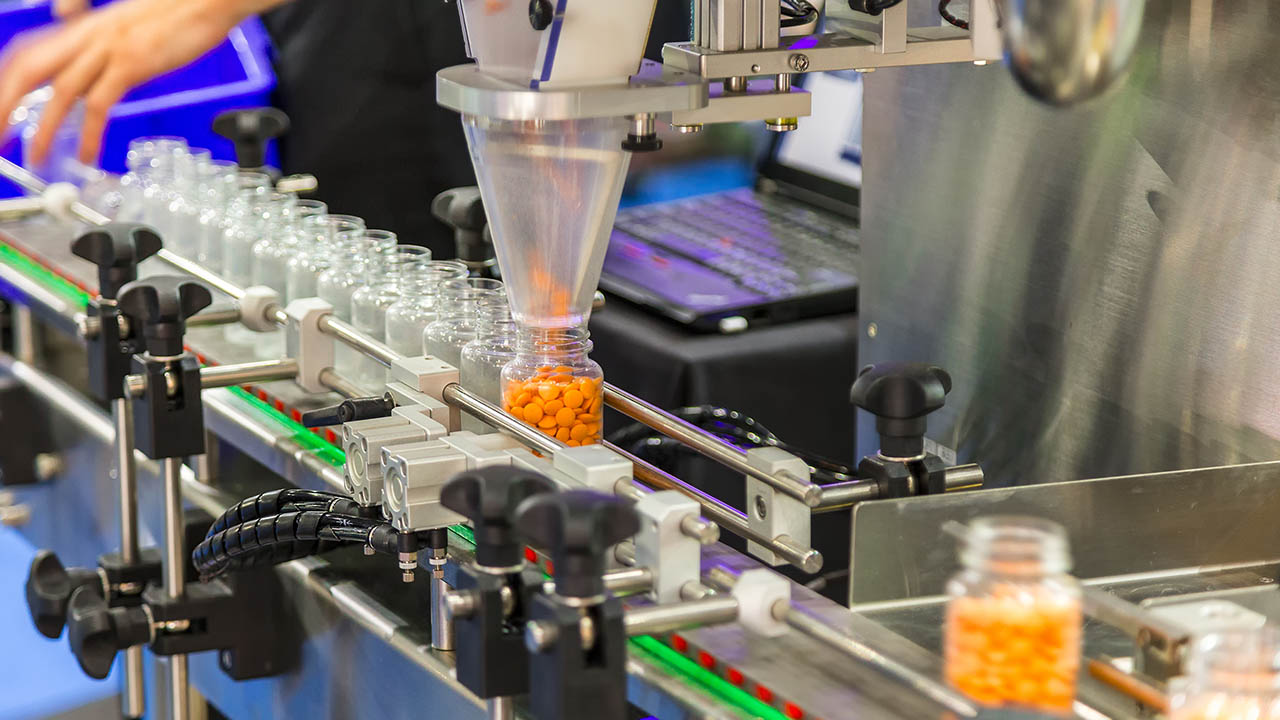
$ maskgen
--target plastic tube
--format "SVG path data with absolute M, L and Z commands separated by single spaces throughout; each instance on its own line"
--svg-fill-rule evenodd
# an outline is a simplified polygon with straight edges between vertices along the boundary
M 215 532 L 200 543 L 192 553 L 192 562 L 204 580 L 238 568 L 280 562 L 330 549 L 342 543 L 367 544 L 376 551 L 391 554 L 397 553 L 399 533 L 387 523 L 335 513 L 316 511 L 300 511 L 262 517 Z
M 354 514 L 359 506 L 347 497 L 335 493 L 295 488 L 287 488 L 267 492 L 247 498 L 223 512 L 211 526 L 205 537 L 210 537 L 214 534 L 230 527 L 264 517 L 290 511 L 317 510 L 345 514 Z

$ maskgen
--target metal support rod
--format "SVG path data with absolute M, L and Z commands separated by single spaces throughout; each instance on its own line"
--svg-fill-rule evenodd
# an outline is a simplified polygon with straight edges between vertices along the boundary
M 357 386 L 352 382 L 339 374 L 331 368 L 327 368 L 322 370 L 319 376 L 320 382 L 326 387 L 335 392 L 348 398 L 361 397 L 367 394 L 364 390 Z
M 730 596 L 717 596 L 700 600 L 645 606 L 627 609 L 623 618 L 628 636 L 659 634 L 695 627 L 732 622 L 737 619 L 739 606 L 737 599 Z
M 653 585 L 653 577 L 651 571 L 647 568 L 627 568 L 608 572 L 603 575 L 604 586 L 607 590 L 615 595 L 630 594 L 649 591 Z
M 873 481 L 863 480 L 854 480 L 846 482 L 823 485 L 820 504 L 814 509 L 814 513 L 824 513 L 848 508 L 859 502 L 876 499 L 879 495 L 878 486 Z M 966 464 L 946 468 L 944 482 L 946 491 L 950 491 L 981 486 L 984 480 L 984 473 L 978 464 Z
M 163 248 L 156 253 L 155 257 L 184 272 L 238 301 L 244 297 L 245 291 L 200 264 L 182 257 L 167 249 Z
M 212 366 L 201 368 L 201 386 L 203 390 L 239 385 L 296 378 L 298 367 L 297 361 L 289 357 L 277 360 L 258 361 L 229 365 Z M 125 379 L 125 386 L 129 394 L 134 397 L 141 397 L 145 391 L 146 378 L 141 375 L 128 375 Z M 166 380 L 170 377 L 166 369 Z
M 511 720 L 515 717 L 514 712 L 514 699 L 510 697 L 494 697 L 487 700 L 487 709 L 489 720 Z
M 814 573 L 821 569 L 823 561 L 821 553 L 796 542 L 786 535 L 770 538 L 749 525 L 746 515 L 732 507 L 612 444 L 604 441 L 604 446 L 633 462 L 635 479 L 657 490 L 675 490 L 693 499 L 699 503 L 705 516 L 716 523 L 722 528 L 740 537 L 754 541 L 781 556 L 789 563 L 810 573 Z
M 239 322 L 241 314 L 239 309 L 235 307 L 203 311 L 189 318 L 185 321 L 187 327 L 207 326 L 233 324 Z
M 431 619 L 431 643 L 434 650 L 449 651 L 454 650 L 454 637 L 453 616 L 448 612 L 445 600 L 451 590 L 444 578 L 443 566 L 433 566 L 431 570 Z
M 37 345 L 37 331 L 32 311 L 29 307 L 24 305 L 10 304 L 13 323 L 13 334 L 14 356 L 20 361 L 30 365 L 36 365 Z
M 735 471 L 751 476 L 813 507 L 818 506 L 822 493 L 821 486 L 785 473 L 771 474 L 758 469 L 747 462 L 746 453 L 709 433 L 656 407 L 651 404 L 612 385 L 604 383 L 604 398 L 607 405 Z
M 186 560 L 181 488 L 182 458 L 164 458 L 163 463 L 164 497 L 164 590 L 170 599 L 180 599 L 185 591 L 185 571 Z M 186 720 L 190 717 L 187 656 L 179 654 L 169 658 L 170 685 L 170 719 L 175 720 Z
M 365 335 L 353 326 L 346 322 L 341 320 L 330 314 L 319 318 L 318 325 L 320 330 L 385 366 L 390 367 L 393 361 L 399 359 L 400 355 L 384 344 Z
M 1136 641 L 1141 650 L 1157 655 L 1168 664 L 1180 668 L 1184 654 L 1184 650 L 1191 638 L 1182 627 L 1099 588 L 1084 588 L 1083 593 L 1083 608 L 1085 615 L 1119 630 Z
M 138 562 L 140 554 L 140 545 L 138 523 L 136 469 L 134 458 L 133 418 L 127 399 L 119 398 L 112 401 L 112 411 L 115 431 L 114 448 L 116 455 L 116 477 L 118 486 L 120 522 L 120 554 L 123 564 L 128 565 Z M 124 718 L 140 718 L 145 715 L 146 707 L 142 647 L 136 646 L 125 650 L 123 685 L 121 692 L 121 711 Z
M 446 403 L 465 411 L 493 427 L 505 431 L 527 446 L 539 452 L 552 455 L 567 445 L 541 432 L 536 428 L 516 419 L 485 399 L 456 383 L 450 383 L 442 389 L 442 400 Z

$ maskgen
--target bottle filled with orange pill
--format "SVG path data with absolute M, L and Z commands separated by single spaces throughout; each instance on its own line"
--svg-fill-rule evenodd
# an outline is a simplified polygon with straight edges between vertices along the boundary
M 602 436 L 603 399 L 602 394 L 603 372 L 600 366 L 588 357 L 592 345 L 585 328 L 548 329 L 522 328 L 517 340 L 517 355 L 502 370 L 503 407 L 508 413 L 571 446 L 597 444 Z
M 1171 706 L 1169 720 L 1280 720 L 1280 630 L 1272 626 L 1206 634 L 1194 644 L 1187 666 L 1187 675 L 1170 683 Z
M 961 532 L 960 571 L 948 582 L 944 645 L 944 673 L 949 684 L 983 706 L 1032 712 L 1049 716 L 1071 715 L 1081 657 L 1082 610 L 1080 585 L 1068 572 L 1072 563 L 1065 530 L 1056 523 L 1032 517 L 994 516 L 975 519 Z

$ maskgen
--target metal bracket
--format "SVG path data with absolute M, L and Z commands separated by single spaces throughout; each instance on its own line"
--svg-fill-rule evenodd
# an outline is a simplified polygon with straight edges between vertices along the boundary
M 805 546 L 809 546 L 811 534 L 811 509 L 801 501 L 751 476 L 744 476 L 746 483 L 746 512 L 749 526 L 772 539 L 786 534 L 792 541 Z M 804 480 L 809 480 L 809 467 L 804 461 L 778 448 L 764 447 L 747 450 L 747 463 L 771 475 L 785 473 Z M 786 560 L 763 546 L 749 540 L 747 547 L 749 553 L 767 563 L 774 566 L 784 564 Z
M 334 366 L 334 339 L 320 329 L 320 320 L 333 313 L 333 306 L 318 298 L 302 298 L 290 302 L 285 310 L 289 320 L 286 335 L 287 356 L 296 359 L 298 363 L 296 382 L 304 391 L 312 393 L 328 392 L 329 388 L 321 380 L 321 373 Z
M 454 475 L 467 469 L 467 456 L 462 452 L 441 440 L 386 446 L 381 451 L 381 466 L 384 490 L 382 501 L 384 514 L 397 529 L 403 532 L 432 529 L 465 522 L 465 518 L 445 508 L 440 502 L 440 491 L 445 482 Z
M 677 602 L 681 600 L 681 589 L 686 583 L 700 581 L 701 544 L 682 530 L 681 524 L 688 517 L 698 518 L 701 509 L 697 502 L 676 491 L 664 491 L 650 494 L 637 501 L 634 507 L 641 517 L 641 530 L 635 537 L 635 561 L 637 566 L 649 569 L 653 579 L 652 594 L 657 603 Z
M 382 504 L 383 500 L 382 448 L 387 446 L 426 441 L 428 436 L 422 428 L 409 422 L 401 416 L 357 421 L 344 424 L 342 428 L 342 443 L 346 458 L 345 487 L 356 502 L 365 506 Z

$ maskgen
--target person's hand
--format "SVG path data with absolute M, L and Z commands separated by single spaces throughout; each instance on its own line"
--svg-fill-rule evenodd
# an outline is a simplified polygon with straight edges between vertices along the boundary
M 76 101 L 83 98 L 85 109 L 78 154 L 82 163 L 95 164 L 109 112 L 128 90 L 156 76 L 189 63 L 217 45 L 235 25 L 252 14 L 283 0 L 123 0 L 82 14 L 62 24 L 17 38 L 10 46 L 0 64 L 0 118 L 7 119 L 24 95 L 49 82 L 53 95 L 41 112 L 38 129 L 32 141 L 30 161 L 37 165 L 45 160 L 54 134 Z
M 53 0 L 52 5 L 52 13 L 55 18 L 65 20 L 81 13 L 89 8 L 90 4 L 89 0 Z

